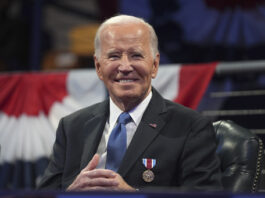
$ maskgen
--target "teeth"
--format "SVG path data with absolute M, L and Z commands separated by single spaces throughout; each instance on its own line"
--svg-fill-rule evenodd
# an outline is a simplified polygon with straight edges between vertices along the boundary
M 119 82 L 124 83 L 129 82 L 133 82 L 133 80 L 119 80 Z

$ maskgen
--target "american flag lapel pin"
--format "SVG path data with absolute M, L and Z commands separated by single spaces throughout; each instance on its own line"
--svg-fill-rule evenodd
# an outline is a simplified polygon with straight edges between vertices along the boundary
M 156 128 L 157 126 L 158 125 L 154 123 L 150 123 L 149 126 L 153 127 L 151 128 Z

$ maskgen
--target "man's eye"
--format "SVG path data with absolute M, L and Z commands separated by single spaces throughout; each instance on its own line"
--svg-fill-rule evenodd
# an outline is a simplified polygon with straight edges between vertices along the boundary
M 120 56 L 115 54 L 111 54 L 113 55 L 109 55 L 109 59 L 114 60 L 118 59 Z
M 136 53 L 137 54 L 133 54 L 132 57 L 135 58 L 140 58 L 144 57 L 140 54 Z

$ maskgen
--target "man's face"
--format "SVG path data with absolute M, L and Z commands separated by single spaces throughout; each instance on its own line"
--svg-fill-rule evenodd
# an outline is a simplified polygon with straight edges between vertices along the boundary
M 150 35 L 147 27 L 142 24 L 120 24 L 118 25 L 112 25 L 108 26 L 102 31 L 100 39 L 101 39 L 101 55 L 97 59 L 95 56 L 95 64 L 97 73 L 99 77 L 105 84 L 109 92 L 110 96 L 116 105 L 132 103 L 138 104 L 146 97 L 151 90 L 151 79 L 155 77 L 158 71 L 159 59 L 159 54 L 154 58 L 151 51 L 150 44 Z

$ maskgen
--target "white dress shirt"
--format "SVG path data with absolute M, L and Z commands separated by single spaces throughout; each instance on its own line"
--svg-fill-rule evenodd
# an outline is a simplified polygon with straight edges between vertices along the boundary
M 114 127 L 116 126 L 119 115 L 123 112 L 122 111 L 113 101 L 110 97 L 110 111 L 109 117 L 105 125 L 105 126 L 101 140 L 99 144 L 97 152 L 100 156 L 99 164 L 98 164 L 97 168 L 105 168 L 107 153 L 107 146 L 110 134 Z M 138 105 L 127 113 L 131 114 L 130 115 L 132 119 L 132 121 L 126 124 L 127 142 L 127 149 L 133 137 L 145 111 L 152 97 L 152 92 L 150 92 L 146 98 Z

